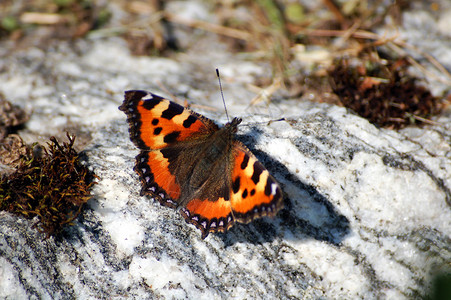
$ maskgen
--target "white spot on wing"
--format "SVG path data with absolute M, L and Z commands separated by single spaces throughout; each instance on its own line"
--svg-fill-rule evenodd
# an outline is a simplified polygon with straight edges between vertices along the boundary
M 148 94 L 141 99 L 143 100 L 149 100 L 153 99 L 152 93 L 151 95 L 150 93 Z
M 276 183 L 272 183 L 271 186 L 271 194 L 274 195 L 275 195 L 278 187 Z

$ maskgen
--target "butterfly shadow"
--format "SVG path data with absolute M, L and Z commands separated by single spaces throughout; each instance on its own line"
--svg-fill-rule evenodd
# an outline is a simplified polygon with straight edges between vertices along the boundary
M 283 164 L 272 158 L 262 151 L 254 148 L 250 145 L 257 144 L 251 140 L 256 139 L 258 135 L 258 130 L 254 134 L 236 137 L 243 142 L 265 166 L 268 170 L 278 181 L 284 191 L 284 206 L 274 218 L 265 218 L 257 219 L 248 224 L 237 224 L 225 233 L 217 233 L 217 236 L 221 238 L 226 246 L 231 246 L 240 242 L 256 244 L 260 244 L 280 238 L 293 240 L 306 239 L 313 239 L 329 243 L 338 246 L 350 232 L 350 222 L 344 215 L 340 214 L 330 201 L 314 187 L 301 181 L 298 176 L 289 171 Z

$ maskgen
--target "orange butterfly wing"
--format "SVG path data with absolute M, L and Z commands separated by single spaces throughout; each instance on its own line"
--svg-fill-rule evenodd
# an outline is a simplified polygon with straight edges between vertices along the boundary
M 248 149 L 241 143 L 232 139 L 240 120 L 236 118 L 221 129 L 210 120 L 173 102 L 151 93 L 143 91 L 126 91 L 124 103 L 118 108 L 126 113 L 131 139 L 141 152 L 136 158 L 135 171 L 139 174 L 142 184 L 141 194 L 153 195 L 163 205 L 175 208 L 181 206 L 181 212 L 187 222 L 193 224 L 202 231 L 202 238 L 206 237 L 210 232 L 225 231 L 236 222 L 247 223 L 260 216 L 274 216 L 283 205 L 282 194 L 276 181 Z M 182 173 L 181 169 L 199 166 L 203 166 L 205 162 L 211 163 L 204 155 L 216 154 L 214 149 L 224 137 L 230 138 L 225 157 L 220 163 L 224 174 L 208 174 L 205 183 L 213 187 L 200 193 L 198 197 L 181 190 L 181 184 L 185 184 L 197 175 L 190 174 L 178 179 L 176 175 Z M 188 157 L 191 162 L 176 160 L 192 146 L 205 148 L 199 157 Z M 218 133 L 222 136 L 216 139 L 214 145 L 213 136 Z M 182 164 L 178 170 L 173 169 L 175 163 Z M 221 184 L 218 179 L 226 178 Z M 199 167 L 198 170 L 209 171 Z M 211 146 L 213 151 L 207 150 Z
M 218 130 L 218 126 L 208 119 L 173 102 L 146 91 L 134 90 L 125 92 L 125 99 L 119 109 L 126 113 L 132 142 L 142 151 L 136 158 L 137 162 L 134 170 L 139 174 L 143 186 L 140 195 L 149 194 L 155 197 L 164 205 L 174 208 L 178 206 L 176 202 L 180 195 L 180 187 L 175 177 L 169 170 L 169 161 L 160 150 L 184 140 L 207 135 Z
M 210 120 L 180 105 L 154 94 L 144 91 L 126 91 L 124 103 L 118 108 L 127 114 L 127 120 L 130 126 L 129 129 L 132 140 L 139 149 L 144 150 L 154 150 L 163 148 L 175 143 L 197 136 L 207 135 L 214 131 L 218 130 L 218 126 Z
M 221 198 L 214 202 L 197 199 L 192 200 L 182 210 L 182 214 L 186 219 L 188 223 L 192 223 L 202 231 L 202 238 L 205 238 L 209 232 L 225 231 L 233 225 L 235 221 L 242 223 L 248 223 L 254 219 L 264 216 L 274 216 L 283 206 L 283 199 L 281 190 L 277 182 L 251 152 L 239 141 L 234 141 L 233 148 L 233 164 L 231 177 L 230 200 L 226 200 Z

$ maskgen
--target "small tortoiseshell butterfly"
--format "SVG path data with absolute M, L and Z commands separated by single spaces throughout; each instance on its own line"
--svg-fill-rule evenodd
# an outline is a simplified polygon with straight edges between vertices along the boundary
M 202 231 L 202 238 L 206 238 L 209 232 L 226 231 L 236 222 L 247 223 L 258 217 L 267 216 L 274 216 L 283 205 L 282 193 L 277 182 L 249 150 L 234 137 L 241 119 L 235 118 L 221 129 L 211 120 L 182 106 L 149 92 L 137 90 L 125 91 L 125 99 L 119 109 L 126 112 L 131 140 L 142 151 L 136 158 L 135 170 L 139 175 L 142 184 L 141 195 L 148 194 L 155 198 L 163 205 L 173 208 L 179 208 L 188 223 L 193 224 Z

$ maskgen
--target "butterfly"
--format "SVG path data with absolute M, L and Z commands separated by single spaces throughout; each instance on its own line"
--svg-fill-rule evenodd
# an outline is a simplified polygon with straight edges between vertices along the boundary
M 126 112 L 131 140 L 140 151 L 136 158 L 135 170 L 138 174 L 142 184 L 141 195 L 149 195 L 159 201 L 162 205 L 179 210 L 187 222 L 196 226 L 202 233 L 202 239 L 206 238 L 210 232 L 226 232 L 235 222 L 248 223 L 258 217 L 275 215 L 283 206 L 282 192 L 277 182 L 245 145 L 235 139 L 237 127 L 241 122 L 241 118 L 235 118 L 221 128 L 211 120 L 174 102 L 149 92 L 138 90 L 125 91 L 125 99 L 119 110 Z

